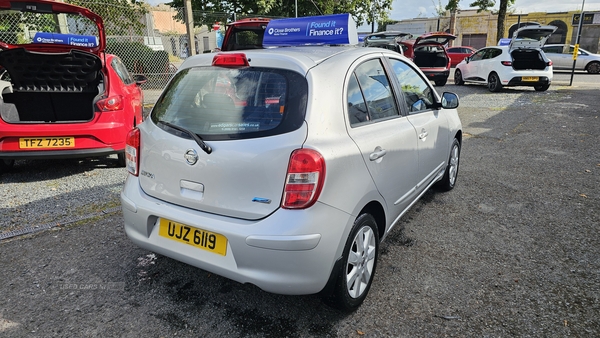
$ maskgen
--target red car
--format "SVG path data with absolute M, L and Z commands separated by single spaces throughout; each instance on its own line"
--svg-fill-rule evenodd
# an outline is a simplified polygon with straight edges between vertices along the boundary
M 446 51 L 451 60 L 451 67 L 455 67 L 456 65 L 462 61 L 467 57 L 471 56 L 471 55 L 477 50 L 472 47 L 468 46 L 456 46 L 448 48 L 447 47 Z
M 125 166 L 124 152 L 127 132 L 142 121 L 143 94 L 139 85 L 147 81 L 143 75 L 132 77 L 117 56 L 105 53 L 106 40 L 102 18 L 85 8 L 54 1 L 38 0 L 0 0 L 0 13 L 5 21 L 14 20 L 13 24 L 5 23 L 12 31 L 3 30 L 0 36 L 0 116 L 0 171 L 8 169 L 16 159 L 42 159 L 102 156 L 117 154 L 120 165 Z
M 446 47 L 450 41 L 455 39 L 456 36 L 443 32 L 433 32 L 424 34 L 413 40 L 404 40 L 399 42 L 403 47 L 404 55 L 409 58 L 421 69 L 428 79 L 434 82 L 436 86 L 445 86 L 450 72 L 450 59 L 446 52 Z
M 244 18 L 227 25 L 227 28 L 220 51 L 246 50 L 249 49 L 259 49 L 263 48 L 262 43 L 265 30 L 271 18 Z

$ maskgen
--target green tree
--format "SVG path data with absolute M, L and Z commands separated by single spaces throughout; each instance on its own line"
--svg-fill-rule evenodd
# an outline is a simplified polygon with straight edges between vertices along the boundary
M 307 16 L 346 13 L 351 14 L 358 25 L 365 23 L 373 24 L 378 21 L 387 19 L 393 0 L 348 0 L 344 1 L 334 0 L 232 0 L 225 1 L 210 0 L 191 0 L 192 8 L 194 13 L 194 26 L 211 25 L 215 22 L 215 15 L 225 16 L 229 21 L 233 20 L 232 13 L 237 13 L 237 17 L 252 16 L 279 17 L 294 17 L 296 13 L 296 3 L 298 16 Z M 174 0 L 167 4 L 174 8 L 184 8 L 184 0 Z M 177 19 L 183 21 L 183 16 L 179 15 Z M 200 11 L 200 15 L 195 14 Z
M 381 32 L 386 31 L 387 24 L 388 25 L 393 24 L 397 22 L 396 20 L 386 19 L 384 20 L 379 20 L 377 23 L 378 27 L 377 32 Z
M 435 6 L 435 10 L 437 17 L 441 17 L 445 15 L 446 11 L 446 8 L 441 4 L 441 0 L 438 0 L 438 5 L 435 5 L 435 2 L 432 0 L 433 5 Z
M 145 29 L 145 25 L 141 19 L 149 12 L 149 6 L 141 1 L 131 0 L 65 0 L 66 3 L 81 6 L 89 9 L 103 18 L 105 29 L 107 35 L 143 35 Z

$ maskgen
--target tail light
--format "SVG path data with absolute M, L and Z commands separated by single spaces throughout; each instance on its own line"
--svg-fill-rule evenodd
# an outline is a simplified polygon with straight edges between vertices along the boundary
M 501 64 L 505 66 L 512 66 L 512 62 L 510 61 L 501 61 Z
M 546 65 L 548 66 L 552 66 L 553 64 L 551 60 L 547 62 Z
M 118 96 L 113 96 L 97 101 L 97 105 L 101 111 L 112 111 L 121 110 L 123 107 L 123 99 L 121 96 L 117 95 Z
M 282 207 L 288 209 L 304 209 L 313 205 L 318 198 L 322 189 L 325 176 L 325 162 L 321 154 L 314 150 L 308 149 L 298 149 L 293 152 L 290 158 L 286 179 L 282 203 Z
M 133 128 L 128 134 L 126 138 L 125 156 L 126 162 L 126 168 L 133 176 L 138 176 L 139 172 L 140 150 L 140 132 L 138 128 Z

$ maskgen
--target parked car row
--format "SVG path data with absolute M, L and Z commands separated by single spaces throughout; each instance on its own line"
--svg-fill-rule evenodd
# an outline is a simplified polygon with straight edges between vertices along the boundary
M 575 45 L 563 44 L 545 44 L 541 49 L 552 63 L 553 70 L 572 70 L 574 61 L 573 56 L 575 49 Z M 585 71 L 591 74 L 600 74 L 600 54 L 590 52 L 580 47 L 577 50 L 577 56 L 574 70 L 581 71 Z M 451 59 L 451 64 L 453 68 L 466 58 L 474 54 L 477 50 L 471 47 L 465 46 L 456 46 L 447 48 L 447 52 Z
M 451 64 L 451 59 L 447 52 L 446 47 L 450 41 L 454 40 L 456 36 L 443 32 L 427 33 L 415 38 L 408 33 L 388 31 L 376 33 L 366 36 L 364 42 L 364 47 L 378 47 L 393 50 L 404 55 L 410 59 L 424 72 L 428 79 L 434 82 L 436 86 L 444 86 L 449 76 Z

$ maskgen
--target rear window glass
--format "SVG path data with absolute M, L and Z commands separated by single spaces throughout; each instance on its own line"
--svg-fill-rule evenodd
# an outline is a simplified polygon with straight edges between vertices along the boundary
M 62 44 L 93 48 L 98 46 L 98 36 L 99 36 L 97 24 L 88 18 L 79 14 L 67 13 L 45 13 L 21 12 L 17 10 L 0 10 L 0 41 L 13 45 L 20 44 L 40 43 L 49 44 Z M 51 7 L 47 8 L 44 6 L 51 6 L 44 4 L 37 4 L 38 10 L 43 11 L 44 10 L 51 11 Z M 21 7 L 26 6 L 19 3 L 15 3 L 14 6 Z
M 265 28 L 263 27 L 230 27 L 231 32 L 228 32 L 229 35 L 225 43 L 226 45 L 221 49 L 228 51 L 238 50 L 253 49 L 258 49 L 262 48 L 262 45 Z
M 177 125 L 197 134 L 207 140 L 260 137 L 282 133 L 297 129 L 304 121 L 307 97 L 307 83 L 303 76 L 291 71 L 252 67 L 241 69 L 235 69 L 216 67 L 197 67 L 183 70 L 176 75 L 154 107 L 151 117 L 155 123 L 162 121 Z

